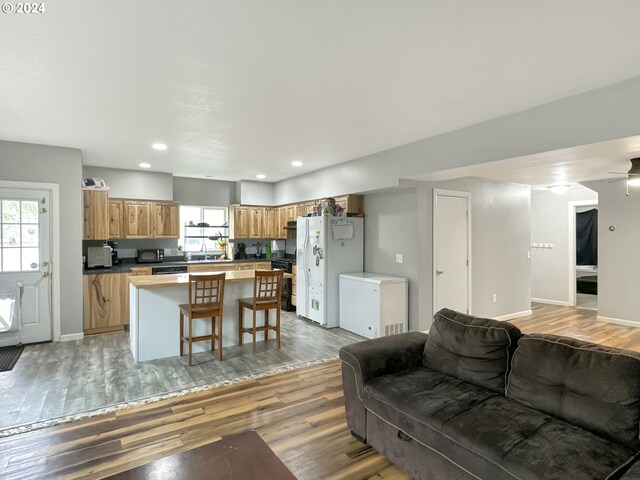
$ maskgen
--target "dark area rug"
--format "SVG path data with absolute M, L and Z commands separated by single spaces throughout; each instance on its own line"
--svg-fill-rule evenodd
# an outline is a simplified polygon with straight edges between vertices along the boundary
M 0 372 L 9 371 L 13 369 L 24 349 L 24 345 L 14 346 L 4 347 L 0 348 Z

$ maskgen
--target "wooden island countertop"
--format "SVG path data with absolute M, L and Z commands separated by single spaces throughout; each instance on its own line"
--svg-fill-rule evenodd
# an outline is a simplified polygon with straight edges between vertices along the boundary
M 138 276 L 129 276 L 129 282 L 135 288 L 140 289 L 170 287 L 180 286 L 188 284 L 188 280 L 190 275 L 198 276 L 222 273 L 221 271 L 214 271 L 210 272 L 204 272 L 177 274 Z M 255 270 L 230 270 L 226 272 L 226 282 L 239 282 L 251 280 L 255 277 Z M 284 273 L 284 279 L 292 278 L 292 273 Z

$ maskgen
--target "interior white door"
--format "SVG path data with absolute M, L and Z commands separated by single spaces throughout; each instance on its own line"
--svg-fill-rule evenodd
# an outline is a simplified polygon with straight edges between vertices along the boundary
M 434 276 L 434 313 L 442 308 L 448 308 L 462 312 L 470 313 L 470 241 L 469 194 L 465 192 L 439 192 L 435 190 L 434 195 L 434 211 L 433 222 L 434 242 L 433 246 Z
M 50 205 L 49 192 L 45 190 L 0 188 L 0 283 L 17 284 L 21 287 L 21 319 L 18 331 L 6 331 L 7 319 L 0 316 L 0 346 L 47 341 L 52 340 L 50 242 Z

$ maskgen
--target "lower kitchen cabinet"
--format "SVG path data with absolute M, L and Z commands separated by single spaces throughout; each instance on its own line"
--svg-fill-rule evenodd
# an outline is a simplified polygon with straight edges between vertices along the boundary
M 127 278 L 129 273 L 91 274 L 83 276 L 83 300 L 84 334 L 90 334 L 122 330 L 129 322 L 129 286 Z
M 292 307 L 297 305 L 297 270 L 295 264 L 293 265 L 292 274 L 293 275 L 292 280 L 291 302 Z

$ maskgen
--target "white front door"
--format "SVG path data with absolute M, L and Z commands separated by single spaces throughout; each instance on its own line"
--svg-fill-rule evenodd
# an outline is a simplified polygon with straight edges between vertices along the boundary
M 470 194 L 466 192 L 452 192 L 435 189 L 434 196 L 433 231 L 434 235 L 433 249 L 434 313 L 443 308 L 447 308 L 465 313 L 470 313 L 470 213 Z
M 50 265 L 51 256 L 50 247 L 50 207 L 49 190 L 0 188 L 0 284 L 19 284 L 21 292 L 21 320 L 17 331 L 7 331 L 8 319 L 0 316 L 0 346 L 50 341 L 52 337 Z

